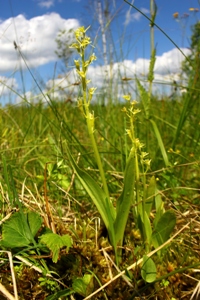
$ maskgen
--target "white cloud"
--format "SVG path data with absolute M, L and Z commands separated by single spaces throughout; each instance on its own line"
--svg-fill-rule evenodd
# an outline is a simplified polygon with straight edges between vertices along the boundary
M 139 12 L 137 11 L 133 13 L 131 13 L 131 9 L 129 9 L 126 13 L 125 17 L 125 21 L 124 23 L 125 25 L 129 25 L 129 23 L 136 21 L 140 21 L 140 19 L 144 16 Z M 145 14 L 149 14 L 150 12 L 149 10 L 145 8 L 141 8 L 140 10 Z
M 91 79 L 90 86 L 97 87 L 95 95 L 98 96 L 103 93 L 107 86 L 112 82 L 112 94 L 116 96 L 120 99 L 124 91 L 133 93 L 133 97 L 135 97 L 134 91 L 135 89 L 135 76 L 143 82 L 147 80 L 150 60 L 140 58 L 135 61 L 127 60 L 114 63 L 112 67 L 110 65 L 106 66 L 90 65 L 87 72 L 88 79 Z M 161 56 L 157 56 L 154 74 L 155 82 L 153 92 L 163 92 L 163 90 L 170 92 L 170 86 L 174 80 L 178 83 L 180 81 L 181 63 L 183 61 L 184 57 L 177 48 L 162 54 Z M 45 94 L 48 90 L 49 95 L 54 99 L 58 99 L 63 100 L 69 97 L 74 101 L 76 100 L 80 86 L 76 84 L 79 80 L 79 79 L 74 68 L 67 76 L 48 81 L 46 84 Z M 187 56 L 190 52 L 190 50 L 186 49 L 181 49 Z M 164 90 L 162 85 L 162 84 L 169 84 Z M 122 79 L 130 79 L 127 81 Z
M 54 6 L 54 0 L 47 0 L 45 1 L 39 1 L 38 5 L 43 8 L 47 8 L 47 9 L 53 6 Z
M 20 60 L 19 56 L 18 51 L 15 50 L 13 43 L 15 40 L 19 47 L 19 48 L 25 57 L 29 65 L 35 67 L 54 61 L 57 59 L 55 52 L 57 46 L 55 40 L 60 29 L 64 29 L 68 30 L 77 28 L 79 26 L 79 21 L 75 19 L 65 19 L 61 18 L 59 14 L 55 13 L 41 15 L 28 20 L 23 15 L 19 15 L 13 19 L 14 18 L 10 18 L 0 23 L 0 58 L 1 56 L 0 72 L 4 72 L 18 69 Z M 24 67 L 23 61 L 21 66 Z M 15 33 L 15 32 L 17 32 L 17 37 Z
M 179 72 L 180 72 L 180 67 L 182 62 L 185 58 L 181 52 L 176 48 L 175 48 L 170 51 L 166 52 L 163 53 L 162 56 L 158 56 L 156 60 L 155 68 L 155 72 L 159 74 L 163 74 L 163 75 L 171 73 L 175 74 Z M 188 48 L 185 48 L 181 49 L 186 56 L 190 54 L 191 52 Z
M 134 98 L 136 97 L 135 90 L 136 90 L 135 77 L 141 80 L 142 85 L 147 79 L 150 61 L 151 60 L 139 58 L 135 61 L 129 60 L 125 60 L 121 62 L 117 62 L 112 65 L 100 66 L 93 64 L 89 66 L 87 76 L 91 81 L 90 86 L 97 87 L 94 99 L 96 97 L 102 96 L 108 87 L 112 89 L 111 94 L 120 99 L 122 99 L 122 94 L 130 92 Z M 181 63 L 184 59 L 184 57 L 179 50 L 175 48 L 156 57 L 156 60 L 154 74 L 154 81 L 153 92 L 161 93 L 164 91 L 169 94 L 171 90 L 170 86 L 174 80 L 178 83 L 180 81 Z M 52 99 L 66 100 L 69 99 L 76 102 L 80 87 L 78 83 L 80 80 L 74 67 L 71 71 L 64 75 L 59 75 L 58 78 L 48 80 L 44 89 L 43 90 L 44 94 L 48 93 Z M 46 101 L 42 95 L 35 95 L 30 92 L 26 92 L 26 100 L 33 102 L 40 100 Z M 7 79 L 7 85 L 13 85 L 14 88 L 17 88 L 17 83 Z M 182 49 L 186 56 L 190 53 L 189 49 Z M 17 102 L 21 102 L 24 99 L 18 99 Z M 4 88 L 3 94 L 8 90 Z M 6 78 L 3 79 L 5 83 Z
M 4 76 L 0 76 L 0 97 L 4 95 L 8 95 L 10 93 L 11 95 L 12 91 L 12 90 L 16 90 L 18 87 L 18 86 L 17 82 L 15 78 L 8 78 Z

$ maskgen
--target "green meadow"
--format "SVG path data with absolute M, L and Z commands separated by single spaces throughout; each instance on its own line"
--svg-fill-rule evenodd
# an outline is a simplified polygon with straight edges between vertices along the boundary
M 41 101 L 33 102 L 25 101 L 19 105 L 8 104 L 0 108 L 1 159 L 0 166 L 0 293 L 8 299 L 139 299 L 197 299 L 200 292 L 200 281 L 199 242 L 200 220 L 199 208 L 200 198 L 199 168 L 200 138 L 198 70 L 199 57 L 186 59 L 191 71 L 184 86 L 172 82 L 170 87 L 173 92 L 172 97 L 153 93 L 154 69 L 156 58 L 156 52 L 153 45 L 148 75 L 145 84 L 137 78 L 129 79 L 124 78 L 124 95 L 119 99 L 117 94 L 107 94 L 94 100 L 97 91 L 87 73 L 90 66 L 97 58 L 91 51 L 87 51 L 93 43 L 90 37 L 90 28 L 81 27 L 75 31 L 75 40 L 71 47 L 78 53 L 73 65 L 79 77 L 79 95 L 76 100 L 68 101 L 53 100 L 48 94 L 41 94 Z M 135 82 L 137 91 L 136 97 L 129 94 L 128 87 L 131 81 Z M 155 25 L 156 9 L 151 15 L 151 30 Z M 181 94 L 178 90 L 184 87 L 186 91 Z M 104 98 L 110 98 L 108 102 L 104 104 Z

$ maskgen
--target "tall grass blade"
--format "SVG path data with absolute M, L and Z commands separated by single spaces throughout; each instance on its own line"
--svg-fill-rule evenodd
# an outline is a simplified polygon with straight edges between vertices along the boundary
M 171 165 L 169 161 L 167 153 L 165 147 L 163 143 L 163 141 L 158 128 L 157 125 L 154 120 L 150 119 L 150 121 L 153 127 L 156 138 L 157 138 L 158 144 L 160 148 L 162 155 L 163 158 L 166 166 L 167 167 Z
M 14 200 L 12 194 L 10 180 L 9 182 L 8 166 L 6 160 L 6 158 L 2 155 L 3 171 L 4 179 L 7 187 L 8 197 L 11 205 L 13 208 L 13 204 Z

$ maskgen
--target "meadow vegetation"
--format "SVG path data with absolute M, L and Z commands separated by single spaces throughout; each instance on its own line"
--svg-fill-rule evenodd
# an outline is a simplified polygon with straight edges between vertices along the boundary
M 153 43 L 147 85 L 143 85 L 136 77 L 137 99 L 126 93 L 120 101 L 114 93 L 112 100 L 105 105 L 103 99 L 92 101 L 96 91 L 87 75 L 88 68 L 97 57 L 86 50 L 93 42 L 90 38 L 90 29 L 82 27 L 75 31 L 75 42 L 70 46 L 77 51 L 77 57 L 74 62 L 80 81 L 80 92 L 77 101 L 54 101 L 46 94 L 47 102 L 39 101 L 33 104 L 26 101 L 20 105 L 8 105 L 0 108 L 1 154 L 0 197 L 0 226 L 1 230 L 0 251 L 0 292 L 9 299 L 164 299 L 198 299 L 200 293 L 199 238 L 200 224 L 199 203 L 200 199 L 199 170 L 200 133 L 199 110 L 199 91 L 197 85 L 193 86 L 191 75 L 197 77 L 199 55 L 195 64 L 191 58 L 193 74 L 188 76 L 187 91 L 183 94 L 176 92 L 177 85 L 171 84 L 175 91 L 171 99 L 166 95 L 154 95 L 152 91 L 156 53 Z M 153 42 L 153 30 L 156 14 L 156 4 L 151 0 L 151 37 Z

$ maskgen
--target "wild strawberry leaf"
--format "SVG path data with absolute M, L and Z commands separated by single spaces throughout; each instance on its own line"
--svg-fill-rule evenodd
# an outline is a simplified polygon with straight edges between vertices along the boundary
M 9 219 L 3 223 L 2 228 L 2 239 L 0 243 L 0 245 L 6 248 L 11 248 L 25 247 L 29 245 L 33 242 L 34 237 L 41 226 L 42 224 L 42 220 L 40 216 L 36 213 L 34 212 L 28 212 L 27 214 L 23 214 L 20 212 L 15 212 Z
M 66 234 L 67 235 L 60 236 L 54 233 L 48 233 L 46 234 L 45 234 L 40 237 L 40 242 L 46 245 L 52 252 L 52 260 L 55 264 L 58 261 L 61 248 L 66 247 L 67 249 L 65 250 L 69 251 L 68 250 L 72 245 L 73 242 L 71 237 L 70 236 Z

